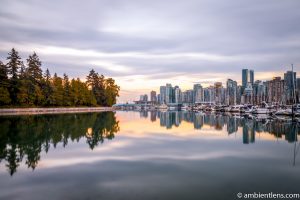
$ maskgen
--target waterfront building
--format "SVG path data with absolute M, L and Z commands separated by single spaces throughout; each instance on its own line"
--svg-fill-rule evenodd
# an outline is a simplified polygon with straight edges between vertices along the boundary
M 267 88 L 266 83 L 259 80 L 258 80 L 254 82 L 253 87 L 253 104 L 258 105 L 262 103 L 263 102 L 267 101 L 266 96 L 267 98 Z
M 174 89 L 174 103 L 181 103 L 182 97 L 180 96 L 182 96 L 180 88 L 177 86 L 175 86 Z
M 285 91 L 284 86 L 285 86 L 284 82 L 286 82 L 280 78 L 282 77 L 275 77 L 271 80 L 266 82 L 266 87 L 267 95 L 266 101 L 269 103 L 275 103 L 284 104 L 286 101 L 285 96 L 286 98 Z
M 223 97 L 222 99 L 222 97 L 224 92 L 222 92 L 222 87 L 223 89 L 222 82 L 217 82 L 214 84 L 215 92 L 215 103 L 218 104 L 222 104 Z
M 204 102 L 209 103 L 214 103 L 215 101 L 215 88 L 212 86 L 207 87 L 209 88 L 204 88 L 203 92 L 204 96 Z
M 240 85 L 237 86 L 237 91 L 236 104 L 241 104 L 242 90 L 242 86 Z
M 140 101 L 143 102 L 147 102 L 148 100 L 148 95 L 146 94 L 142 95 L 140 95 Z
M 154 103 L 158 102 L 157 101 L 156 91 L 151 91 L 150 94 L 150 100 Z
M 244 90 L 244 94 L 243 92 L 241 103 L 244 104 L 253 104 L 253 90 L 251 82 L 250 84 L 249 82 Z
M 171 103 L 175 102 L 174 101 L 174 92 L 173 88 L 171 84 L 166 84 L 166 104 Z
M 296 83 L 296 91 L 297 99 L 297 103 L 300 103 L 300 78 L 297 78 Z
M 158 104 L 162 104 L 161 99 L 161 95 L 159 94 L 158 93 L 157 98 Z
M 186 103 L 187 101 L 187 92 L 185 91 L 181 93 L 181 101 L 182 103 Z
M 160 86 L 160 104 L 166 104 L 166 86 Z
M 183 92 L 182 93 L 181 102 L 184 103 L 191 104 L 195 102 L 193 102 L 194 98 L 194 90 L 187 90 Z
M 285 98 L 286 104 L 293 104 L 294 100 L 293 87 L 296 87 L 296 72 L 288 71 L 285 73 L 284 74 L 284 88 L 285 94 L 286 100 Z
M 248 83 L 251 83 L 253 86 L 254 80 L 254 70 L 244 69 L 242 69 L 242 89 L 244 90 L 247 86 Z
M 226 105 L 236 105 L 237 103 L 237 93 L 238 89 L 237 86 L 237 82 L 230 79 L 228 79 L 226 83 Z
M 221 90 L 221 104 L 224 105 L 226 104 L 226 88 L 222 87 Z
M 242 86 L 245 88 L 249 80 L 249 75 L 248 77 L 249 72 L 248 74 L 248 69 L 242 69 Z
M 203 89 L 201 85 L 202 84 L 194 84 L 193 88 L 194 92 L 194 96 L 193 94 L 194 98 L 193 103 L 198 103 L 203 102 Z
M 254 82 L 254 70 L 249 70 L 250 78 L 250 82 L 253 86 Z
M 187 96 L 186 103 L 190 103 L 190 104 L 195 102 L 193 102 L 194 98 L 194 91 L 192 90 L 188 90 L 186 91 L 187 95 L 186 98 Z

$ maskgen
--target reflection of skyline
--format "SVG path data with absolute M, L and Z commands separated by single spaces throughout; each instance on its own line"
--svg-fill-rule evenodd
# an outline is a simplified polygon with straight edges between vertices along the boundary
M 229 135 L 237 132 L 240 127 L 242 129 L 243 139 L 244 144 L 254 143 L 256 134 L 257 133 L 265 132 L 270 134 L 277 138 L 283 138 L 284 135 L 285 140 L 289 142 L 293 142 L 297 141 L 297 137 L 300 133 L 299 130 L 295 136 L 295 125 L 291 122 L 284 122 L 277 119 L 252 119 L 238 116 L 220 115 L 208 114 L 191 112 L 169 111 L 165 112 L 157 111 L 151 111 L 151 121 L 157 117 L 160 121 L 160 126 L 165 127 L 168 129 L 172 129 L 172 126 L 179 127 L 182 121 L 184 121 L 193 124 L 194 129 L 201 129 L 205 125 L 209 126 L 217 131 L 226 130 Z M 145 111 L 144 111 L 142 116 L 146 116 Z

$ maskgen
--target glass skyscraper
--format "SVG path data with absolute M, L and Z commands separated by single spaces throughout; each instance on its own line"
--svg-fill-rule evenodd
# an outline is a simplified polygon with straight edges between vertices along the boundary
M 254 70 L 244 69 L 242 69 L 242 84 L 243 88 L 246 88 L 247 87 L 247 83 L 251 83 L 253 86 L 254 80 Z

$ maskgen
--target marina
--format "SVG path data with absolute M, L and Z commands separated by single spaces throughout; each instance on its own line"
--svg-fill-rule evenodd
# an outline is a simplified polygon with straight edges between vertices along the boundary
M 300 104 L 294 105 L 295 106 L 289 105 L 290 106 L 282 105 L 269 105 L 265 102 L 260 106 L 256 106 L 247 104 L 243 105 L 237 105 L 229 106 L 225 105 L 203 104 L 195 104 L 197 105 L 189 104 L 181 104 L 173 105 L 175 104 L 167 105 L 165 104 L 157 106 L 153 105 L 137 104 L 117 104 L 113 107 L 118 110 L 147 110 L 145 111 L 154 110 L 169 110 L 197 111 L 211 112 L 230 113 L 236 113 L 248 115 L 248 114 L 261 115 L 261 114 L 265 115 L 280 116 L 280 115 L 294 117 L 300 117 Z

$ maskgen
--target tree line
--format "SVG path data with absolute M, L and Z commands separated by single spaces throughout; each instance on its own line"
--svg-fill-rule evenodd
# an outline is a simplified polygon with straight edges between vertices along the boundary
M 116 103 L 116 99 L 119 95 L 120 87 L 116 84 L 114 79 L 105 77 L 99 74 L 92 69 L 84 82 L 78 78 L 70 80 L 67 74 L 63 73 L 63 77 L 59 77 L 55 72 L 52 77 L 48 68 L 44 73 L 42 69 L 42 63 L 38 56 L 35 52 L 26 59 L 26 65 L 24 63 L 16 50 L 12 48 L 7 57 L 7 63 L 6 64 L 0 61 L 0 106 L 5 107 L 30 106 L 42 106 L 46 107 L 55 106 L 111 106 Z

